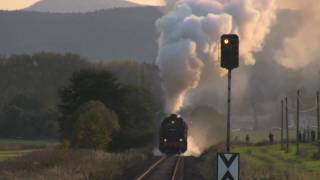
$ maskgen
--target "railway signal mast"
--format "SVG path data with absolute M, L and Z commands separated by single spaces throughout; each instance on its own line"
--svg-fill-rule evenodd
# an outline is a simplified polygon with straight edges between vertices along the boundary
M 228 179 L 237 180 L 239 179 L 240 163 L 239 164 L 240 154 L 238 153 L 230 153 L 230 122 L 231 100 L 231 71 L 239 66 L 239 37 L 235 34 L 225 34 L 221 36 L 221 67 L 228 70 L 228 85 L 227 118 L 227 127 L 226 150 L 228 152 L 222 153 L 217 153 L 217 165 L 218 163 L 217 178 L 219 180 L 224 180 Z
M 238 35 L 234 34 L 225 34 L 221 36 L 221 67 L 227 69 L 228 71 L 228 86 L 227 115 L 227 130 L 226 149 L 228 153 L 230 150 L 230 121 L 231 101 L 231 72 L 234 68 L 238 68 L 239 66 L 239 39 Z

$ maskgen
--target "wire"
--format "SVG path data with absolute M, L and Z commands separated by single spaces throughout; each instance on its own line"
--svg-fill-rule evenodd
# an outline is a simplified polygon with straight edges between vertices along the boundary
M 302 113 L 310 112 L 316 109 L 317 108 L 316 104 L 315 106 L 308 109 L 302 110 L 298 111 Z M 288 106 L 288 110 L 296 112 L 297 110 L 296 106 L 295 108 L 293 108 Z
M 318 107 L 316 106 L 309 109 L 299 111 L 302 113 L 305 113 L 310 112 L 316 109 Z

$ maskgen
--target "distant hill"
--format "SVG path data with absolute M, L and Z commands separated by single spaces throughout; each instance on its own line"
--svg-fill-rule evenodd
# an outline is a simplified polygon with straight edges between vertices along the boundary
M 154 62 L 157 55 L 157 39 L 159 35 L 155 27 L 155 22 L 163 13 L 156 7 L 133 7 L 131 8 L 119 8 L 87 13 L 52 13 L 17 11 L 0 11 L 0 20 L 1 24 L 0 33 L 0 55 L 5 55 L 46 51 L 61 53 L 68 52 L 76 53 L 88 58 L 91 60 L 130 59 L 142 62 Z M 265 46 L 264 50 L 256 55 L 257 61 L 265 60 L 271 63 L 270 59 L 277 49 L 281 48 L 282 44 L 284 38 L 293 35 L 298 27 L 299 13 L 293 11 L 283 10 L 278 13 L 278 21 L 274 25 L 264 44 Z
M 138 6 L 138 4 L 132 3 L 125 0 L 41 0 L 28 8 L 24 9 L 29 11 L 50 12 L 66 13 L 71 12 L 91 12 L 104 9 L 109 9 L 123 7 L 133 7 Z
M 134 8 L 121 8 L 88 13 L 72 13 L 64 14 L 18 11 L 12 12 L 4 11 L 0 11 L 0 20 L 1 24 L 0 33 L 0 54 L 5 55 L 16 53 L 27 53 L 43 51 L 48 51 L 61 53 L 66 52 L 76 53 L 93 60 L 106 59 L 131 59 L 146 62 L 153 62 L 157 54 L 157 45 L 156 41 L 158 36 L 154 23 L 162 14 L 156 7 L 136 7 Z

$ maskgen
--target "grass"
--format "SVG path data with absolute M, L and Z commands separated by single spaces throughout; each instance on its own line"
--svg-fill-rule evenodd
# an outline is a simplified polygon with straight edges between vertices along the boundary
M 16 158 L 17 157 L 25 155 L 36 150 L 42 149 L 50 147 L 57 145 L 57 141 L 55 140 L 34 140 L 14 139 L 0 139 L 0 161 L 2 161 Z
M 248 135 L 249 135 L 251 144 L 252 143 L 258 143 L 262 141 L 267 141 L 269 140 L 269 136 L 268 138 L 270 131 L 274 136 L 274 140 L 278 142 L 280 141 L 281 131 L 279 130 L 273 130 L 269 131 L 265 130 L 261 130 L 257 131 L 253 130 L 247 130 L 245 131 L 241 130 L 243 131 L 239 131 L 233 132 L 231 134 L 231 139 L 234 139 L 237 135 L 238 140 L 244 142 L 245 142 L 245 136 Z M 292 129 L 290 129 L 289 132 L 289 139 L 296 139 L 296 131 Z M 286 135 L 284 130 L 284 135 L 283 133 L 284 139 Z
M 134 152 L 118 153 L 110 153 L 102 151 L 84 150 L 69 150 L 47 149 L 45 150 L 41 150 L 24 155 L 26 156 L 21 156 L 9 161 L 4 161 L 0 162 L 0 176 L 4 179 L 24 179 L 28 180 L 52 179 L 52 180 L 69 179 L 118 179 L 130 168 L 141 161 L 146 159 L 146 156 L 141 153 Z
M 37 140 L 19 139 L 0 139 L 0 150 L 13 150 L 32 149 L 38 149 L 45 148 L 50 146 L 54 146 L 58 144 L 58 141 L 56 140 Z
M 280 150 L 280 145 L 276 145 L 252 146 L 238 146 L 232 147 L 232 152 L 239 152 L 241 156 L 242 179 L 253 179 L 251 178 L 260 179 L 305 179 L 307 180 L 320 179 L 320 160 L 315 158 L 315 154 L 317 154 L 317 147 L 313 145 L 309 144 L 300 144 L 300 155 L 296 156 L 295 147 L 292 143 L 289 153 L 285 153 L 285 151 Z
M 16 157 L 22 156 L 29 153 L 35 151 L 31 149 L 29 150 L 6 150 L 0 151 L 0 161 L 8 160 Z
M 48 179 L 52 180 L 75 179 L 112 179 L 119 180 L 126 171 L 128 169 L 147 158 L 144 152 L 138 151 L 130 151 L 122 153 L 110 153 L 102 151 L 86 150 L 76 150 L 61 148 L 60 149 L 56 140 L 33 140 L 11 139 L 0 139 L 0 179 L 10 179 L 37 180 Z

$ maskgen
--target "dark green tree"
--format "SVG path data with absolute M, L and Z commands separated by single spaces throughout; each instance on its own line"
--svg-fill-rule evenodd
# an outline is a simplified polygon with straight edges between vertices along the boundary
M 106 71 L 99 69 L 83 69 L 78 72 L 74 73 L 70 80 L 70 85 L 64 88 L 59 92 L 61 99 L 61 104 L 59 105 L 59 109 L 62 114 L 62 116 L 59 120 L 61 130 L 61 134 L 62 138 L 70 139 L 72 134 L 72 130 L 74 126 L 75 120 L 73 115 L 81 105 L 86 103 L 92 100 L 97 100 L 102 102 L 108 107 L 114 110 L 116 106 L 118 106 L 121 93 L 122 89 L 120 85 L 116 81 L 116 80 L 112 74 Z
M 113 141 L 112 148 L 119 149 L 124 149 L 132 147 L 139 146 L 146 144 L 152 141 L 155 130 L 156 124 L 156 119 L 158 111 L 157 106 L 150 92 L 145 89 L 140 87 L 130 86 L 125 86 L 123 95 L 121 97 L 121 106 L 118 107 L 117 112 L 120 122 L 121 130 L 115 137 L 117 141 Z
M 111 72 L 116 76 L 120 83 L 132 86 L 137 86 L 142 87 L 149 91 L 152 95 L 153 100 L 154 99 L 158 109 L 164 108 L 164 97 L 161 85 L 161 79 L 159 74 L 159 70 L 157 66 L 153 64 L 139 63 L 134 61 L 126 60 L 128 61 L 123 60 L 119 61 L 111 61 L 111 62 L 96 64 L 100 66 L 102 65 L 105 66 L 107 70 Z
M 0 136 L 5 137 L 38 138 L 53 138 L 57 137 L 58 128 L 56 123 L 57 113 L 52 111 L 42 109 L 41 103 L 31 96 L 26 96 L 21 94 L 14 97 L 9 103 L 4 106 L 1 116 L 0 131 Z
M 89 69 L 83 69 L 73 75 L 70 81 L 70 85 L 64 88 L 60 91 L 61 103 L 59 107 L 62 116 L 59 120 L 61 131 L 62 139 L 71 139 L 76 119 L 72 116 L 76 112 L 80 105 L 84 104 L 92 100 L 96 100 L 102 102 L 107 107 L 116 112 L 118 116 L 121 129 L 115 136 L 112 142 L 112 148 L 127 148 L 143 144 L 152 140 L 151 132 L 154 132 L 156 108 L 152 95 L 146 90 L 140 87 L 126 86 L 119 84 L 113 75 L 109 72 L 102 68 L 93 68 Z
M 66 85 L 73 72 L 78 71 L 83 67 L 91 65 L 78 55 L 72 54 L 61 54 L 42 52 L 30 55 L 26 54 L 18 55 L 13 55 L 9 57 L 0 56 L 0 63 L 0 137 L 13 137 L 36 138 L 58 138 L 58 125 L 57 121 L 58 117 L 58 112 L 57 105 L 59 101 L 58 94 L 58 89 Z

